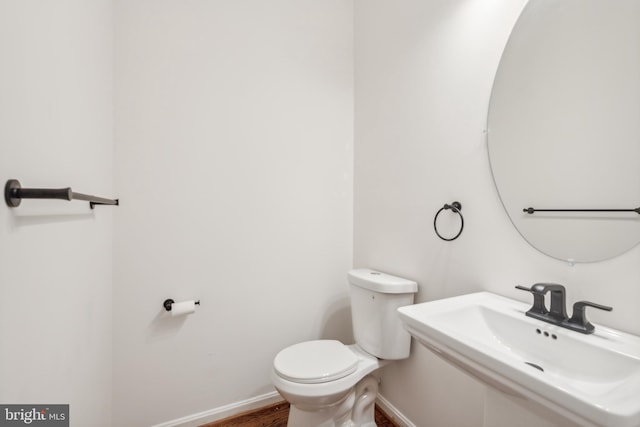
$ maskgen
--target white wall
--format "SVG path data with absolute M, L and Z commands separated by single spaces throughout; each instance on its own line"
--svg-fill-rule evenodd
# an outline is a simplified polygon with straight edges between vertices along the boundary
M 112 207 L 98 207 L 93 211 L 83 202 L 25 200 L 19 208 L 0 207 L 0 377 L 0 402 L 20 404 L 70 403 L 71 426 L 111 426 L 111 351 Z M 0 1 L 0 165 L 2 186 L 9 177 L 19 179 L 25 187 L 72 187 L 74 191 L 112 197 L 113 103 L 113 27 L 111 2 L 107 0 L 16 1 Z
M 257 0 L 191 1 L 116 0 L 116 185 L 122 204 L 117 210 L 114 279 L 114 425 L 144 426 L 220 407 L 273 391 L 269 377 L 273 357 L 281 348 L 302 340 L 323 337 L 350 338 L 346 273 L 352 264 L 353 70 L 353 4 L 349 1 L 281 0 L 266 2 Z M 195 314 L 181 318 L 168 318 L 160 306 L 165 298 L 180 300 L 198 298 L 202 304 Z
M 613 306 L 613 313 L 591 312 L 592 321 L 640 334 L 640 314 L 636 308 L 640 297 L 640 248 L 607 262 L 571 266 L 544 256 L 526 244 L 511 224 L 501 206 L 490 173 L 484 133 L 489 97 L 501 51 L 525 1 L 407 0 L 390 2 L 381 0 L 356 0 L 355 191 L 355 218 L 354 263 L 356 267 L 372 267 L 419 281 L 418 303 L 485 289 L 527 302 L 531 298 L 512 288 L 516 285 L 528 285 L 542 281 L 560 282 L 568 287 L 568 305 L 581 298 Z M 546 415 L 536 414 L 526 403 L 509 400 L 447 365 L 419 345 L 414 345 L 411 359 L 386 367 L 380 392 L 418 426 L 434 426 L 547 425 L 555 422 Z M 466 226 L 461 237 L 452 243 L 439 240 L 433 230 L 433 217 L 440 207 L 455 200 L 461 201 Z

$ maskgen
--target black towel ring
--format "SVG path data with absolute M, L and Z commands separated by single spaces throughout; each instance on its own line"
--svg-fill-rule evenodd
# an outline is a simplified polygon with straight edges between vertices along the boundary
M 455 200 L 452 204 L 445 204 L 436 214 L 434 218 L 434 228 L 435 232 L 439 238 L 445 241 L 452 241 L 458 238 L 461 234 L 463 230 L 464 226 L 464 219 L 461 213 L 461 204 Z M 458 214 L 460 218 L 461 222 L 460 230 L 454 237 L 450 238 L 446 238 L 441 235 L 438 231 L 437 226 L 437 220 L 440 213 L 444 210 L 449 210 L 449 209 Z

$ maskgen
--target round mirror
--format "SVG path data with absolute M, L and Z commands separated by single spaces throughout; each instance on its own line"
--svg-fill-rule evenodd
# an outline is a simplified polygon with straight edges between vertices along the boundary
M 608 259 L 625 252 L 640 242 L 640 214 L 632 209 L 640 208 L 640 0 L 529 0 L 512 32 L 500 62 L 492 91 L 488 117 L 487 133 L 490 164 L 498 192 L 509 217 L 522 236 L 538 250 L 552 257 L 573 262 L 590 262 Z M 536 209 L 532 214 L 522 211 L 528 208 Z

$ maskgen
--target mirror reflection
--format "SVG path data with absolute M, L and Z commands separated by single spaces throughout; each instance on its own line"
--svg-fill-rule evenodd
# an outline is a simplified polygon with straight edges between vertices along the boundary
M 491 167 L 498 192 L 511 221 L 526 240 L 541 252 L 558 259 L 580 262 L 600 261 L 619 255 L 640 243 L 640 215 L 635 212 L 539 212 L 528 214 L 522 210 L 531 206 L 537 209 L 633 209 L 640 206 L 640 41 L 640 3 L 636 0 L 530 0 L 513 30 L 502 57 L 493 87 L 488 118 L 488 145 Z

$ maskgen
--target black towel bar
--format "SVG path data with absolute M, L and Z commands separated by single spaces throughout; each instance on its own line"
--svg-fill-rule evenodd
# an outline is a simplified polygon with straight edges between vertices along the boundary
M 70 201 L 73 200 L 79 200 L 88 201 L 92 210 L 95 205 L 119 205 L 119 199 L 110 199 L 74 192 L 69 188 L 53 189 L 31 188 L 22 188 L 20 182 L 14 179 L 11 179 L 6 182 L 4 195 L 6 204 L 10 207 L 16 207 L 20 205 L 22 199 L 57 199 Z
M 530 214 L 537 212 L 634 212 L 640 215 L 640 207 L 633 209 L 538 209 L 531 207 L 527 208 L 523 208 L 523 212 Z

